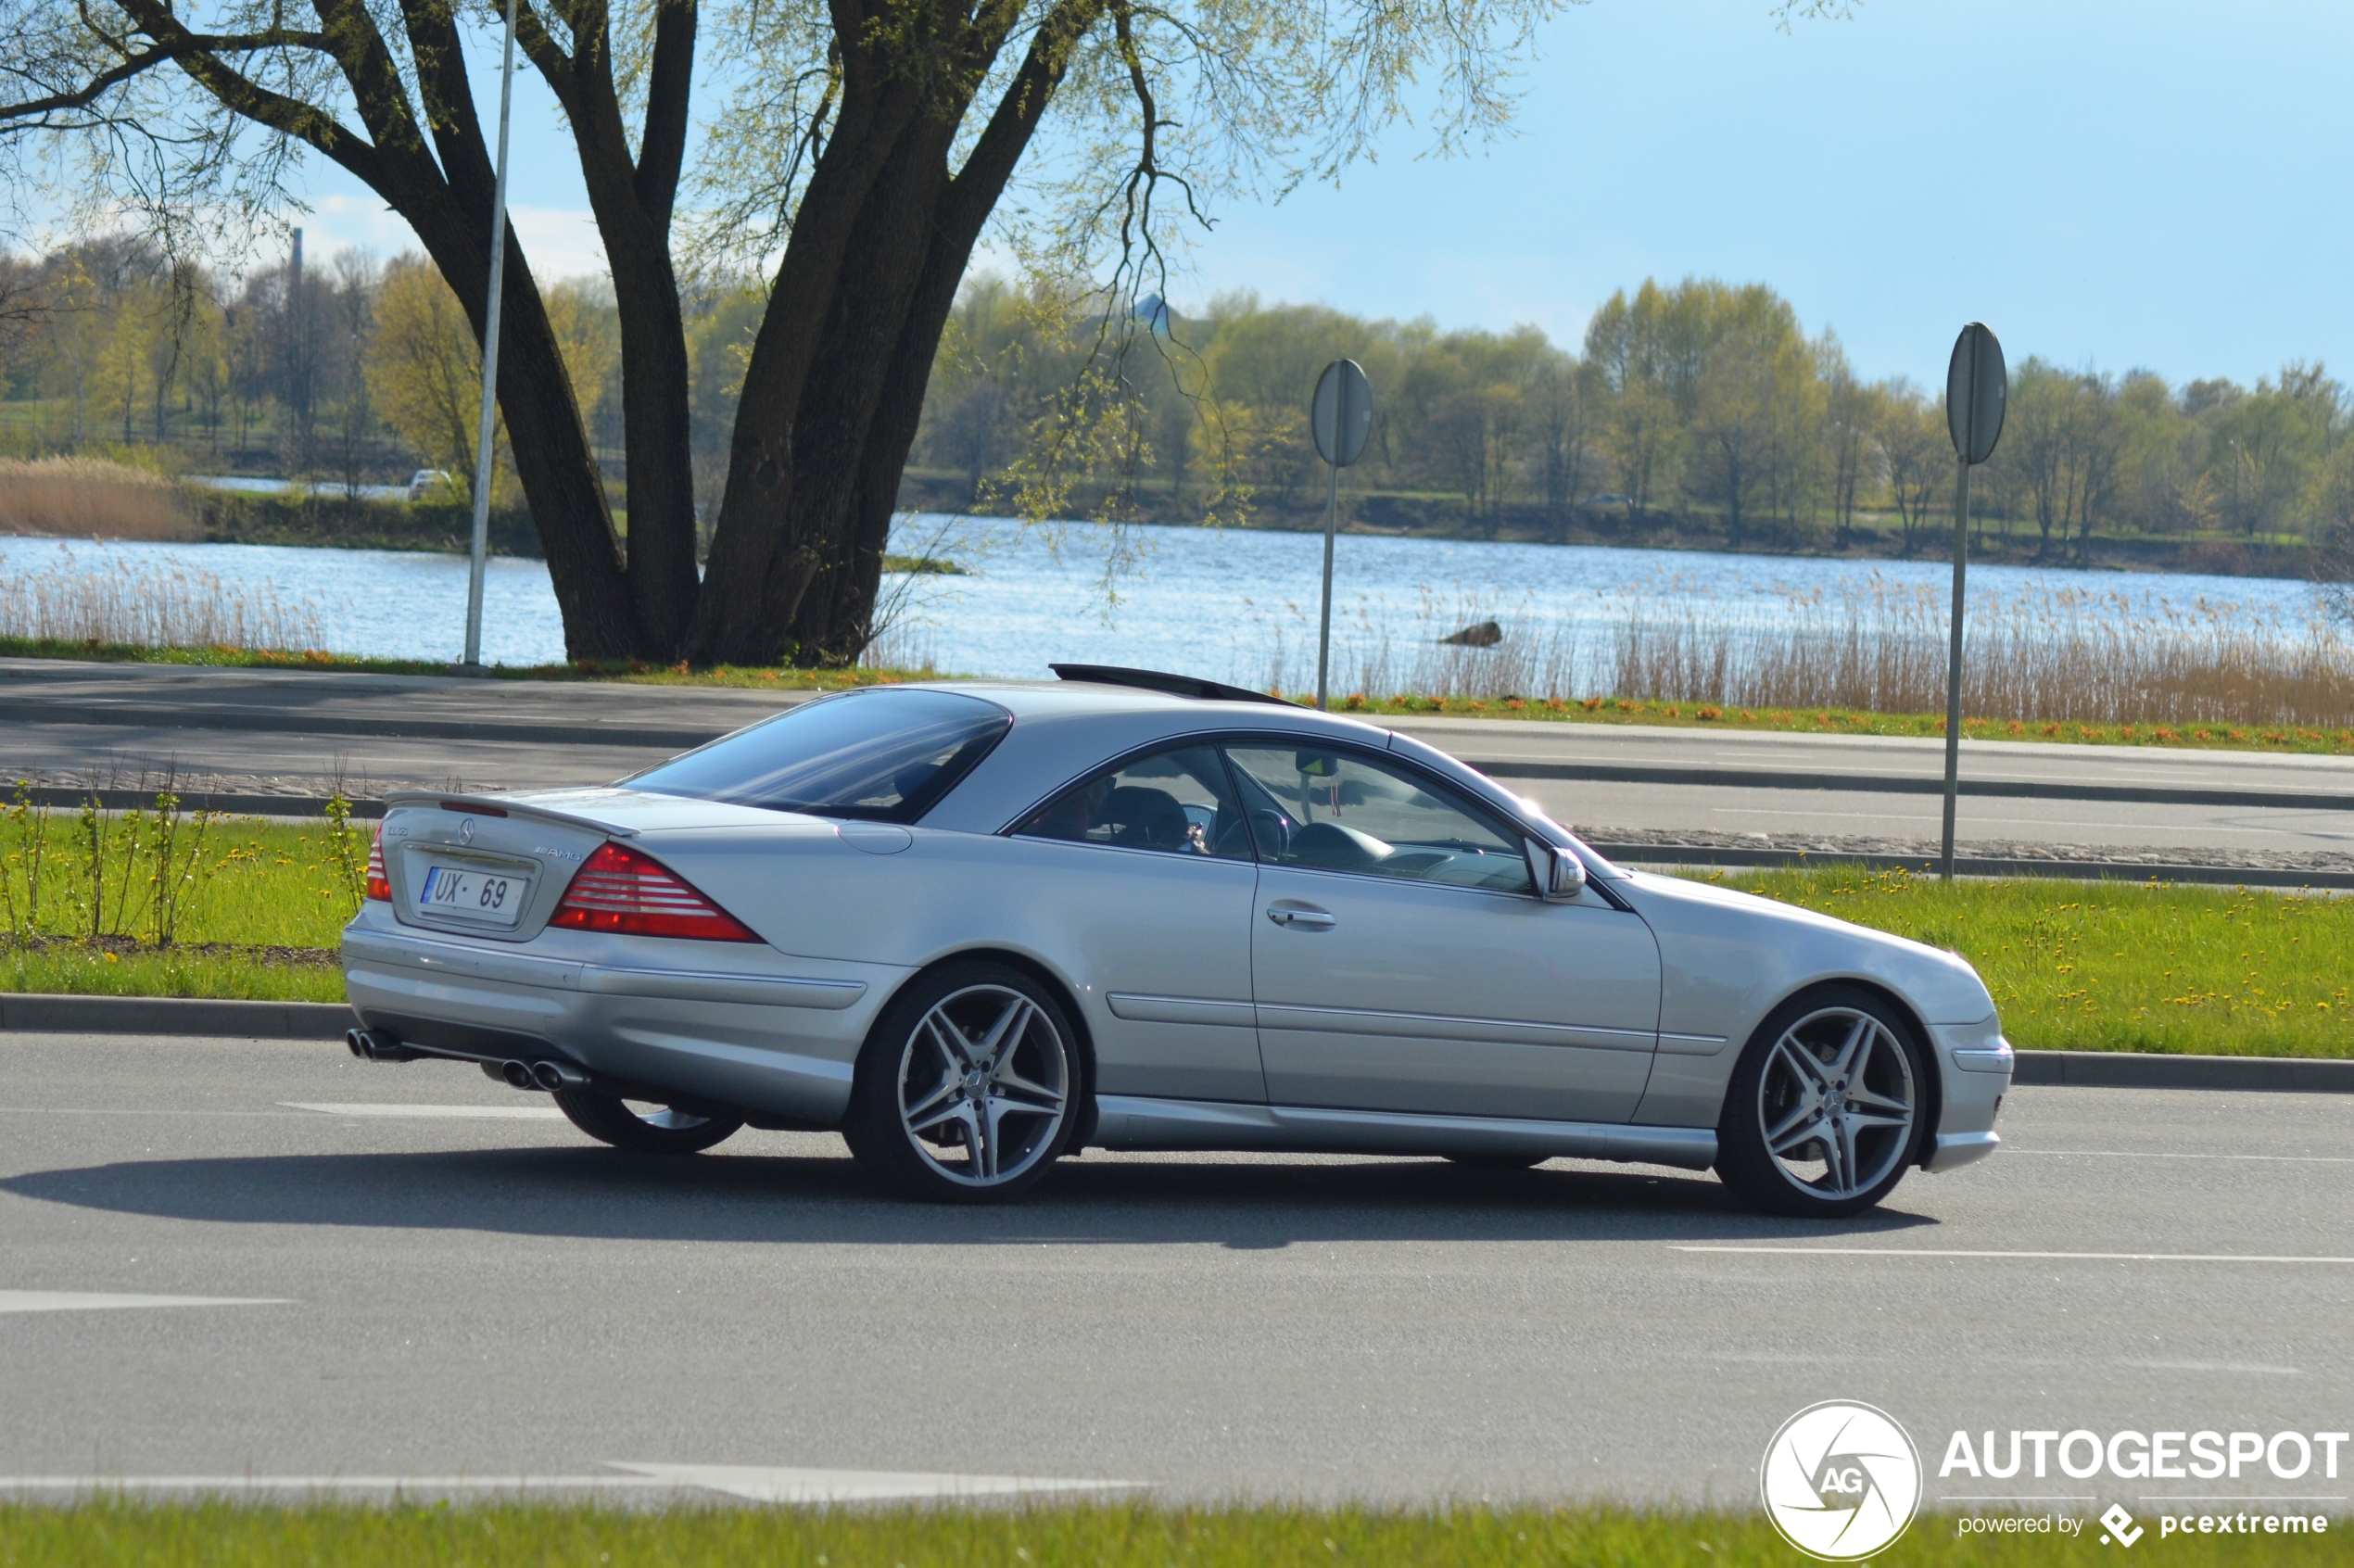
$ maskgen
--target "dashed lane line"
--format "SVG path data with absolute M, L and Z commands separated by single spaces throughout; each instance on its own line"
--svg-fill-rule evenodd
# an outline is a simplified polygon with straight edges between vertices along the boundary
M 65 1291 L 0 1290 L 0 1314 L 113 1309 L 289 1304 L 286 1298 L 234 1298 Z
M 1973 1249 L 1889 1248 L 1749 1245 L 1701 1245 L 1669 1244 L 1671 1249 L 1686 1253 L 1841 1257 L 2206 1263 L 2354 1265 L 2354 1256 L 2183 1254 Z
M 536 1120 L 563 1119 L 563 1112 L 551 1106 L 538 1105 L 490 1106 L 374 1103 L 313 1103 L 280 1102 L 290 1109 L 339 1117 L 355 1118 Z

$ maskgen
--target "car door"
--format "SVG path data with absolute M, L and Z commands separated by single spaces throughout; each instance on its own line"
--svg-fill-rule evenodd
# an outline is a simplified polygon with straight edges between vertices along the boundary
M 1643 922 L 1589 888 L 1572 903 L 1538 899 L 1517 830 L 1472 799 L 1392 758 L 1306 741 L 1227 747 L 1261 862 L 1250 939 L 1259 1034 L 1270 1100 L 1283 1105 L 1606 1122 L 1626 1120 L 1643 1094 L 1656 1044 L 1661 980 L 1657 944 Z
M 1123 761 L 1066 790 L 1012 830 L 1006 845 L 1021 862 L 1013 883 L 1042 904 L 1082 981 L 1101 1094 L 1260 1103 L 1266 1098 L 1251 1001 L 1249 929 L 1258 869 L 1233 786 L 1214 746 L 1169 747 Z

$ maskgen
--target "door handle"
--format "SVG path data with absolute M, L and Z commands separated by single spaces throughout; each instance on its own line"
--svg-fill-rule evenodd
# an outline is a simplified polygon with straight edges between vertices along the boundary
M 1272 906 L 1266 911 L 1268 918 L 1278 926 L 1324 929 L 1333 928 L 1336 924 L 1334 915 L 1323 910 Z

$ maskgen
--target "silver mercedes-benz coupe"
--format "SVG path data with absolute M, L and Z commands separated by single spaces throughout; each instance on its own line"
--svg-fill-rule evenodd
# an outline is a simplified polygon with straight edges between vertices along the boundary
M 944 682 L 858 689 L 809 702 L 608 788 L 478 795 L 394 794 L 343 949 L 357 1055 L 376 1061 L 455 1058 L 552 1098 L 583 1132 L 625 1150 L 704 1150 L 742 1127 L 841 1131 L 864 1168 L 908 1195 L 961 1202 L 1011 1197 L 1081 1148 L 1343 1152 L 1433 1156 L 1509 1169 L 1559 1157 L 1709 1169 L 1759 1208 L 1794 1216 L 1844 1216 L 1879 1202 L 1911 1167 L 1943 1171 L 1988 1155 L 2013 1059 L 1986 987 L 1959 956 L 1713 885 L 1620 869 L 1481 773 L 1411 738 L 1201 680 L 1095 666 L 1057 666 L 1059 682 Z

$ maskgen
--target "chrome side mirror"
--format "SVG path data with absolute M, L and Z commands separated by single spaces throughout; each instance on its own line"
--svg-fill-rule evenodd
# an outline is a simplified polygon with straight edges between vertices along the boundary
M 1550 903 L 1576 899 L 1586 885 L 1586 870 L 1581 861 L 1573 853 L 1532 839 L 1525 841 L 1531 867 L 1540 896 Z

